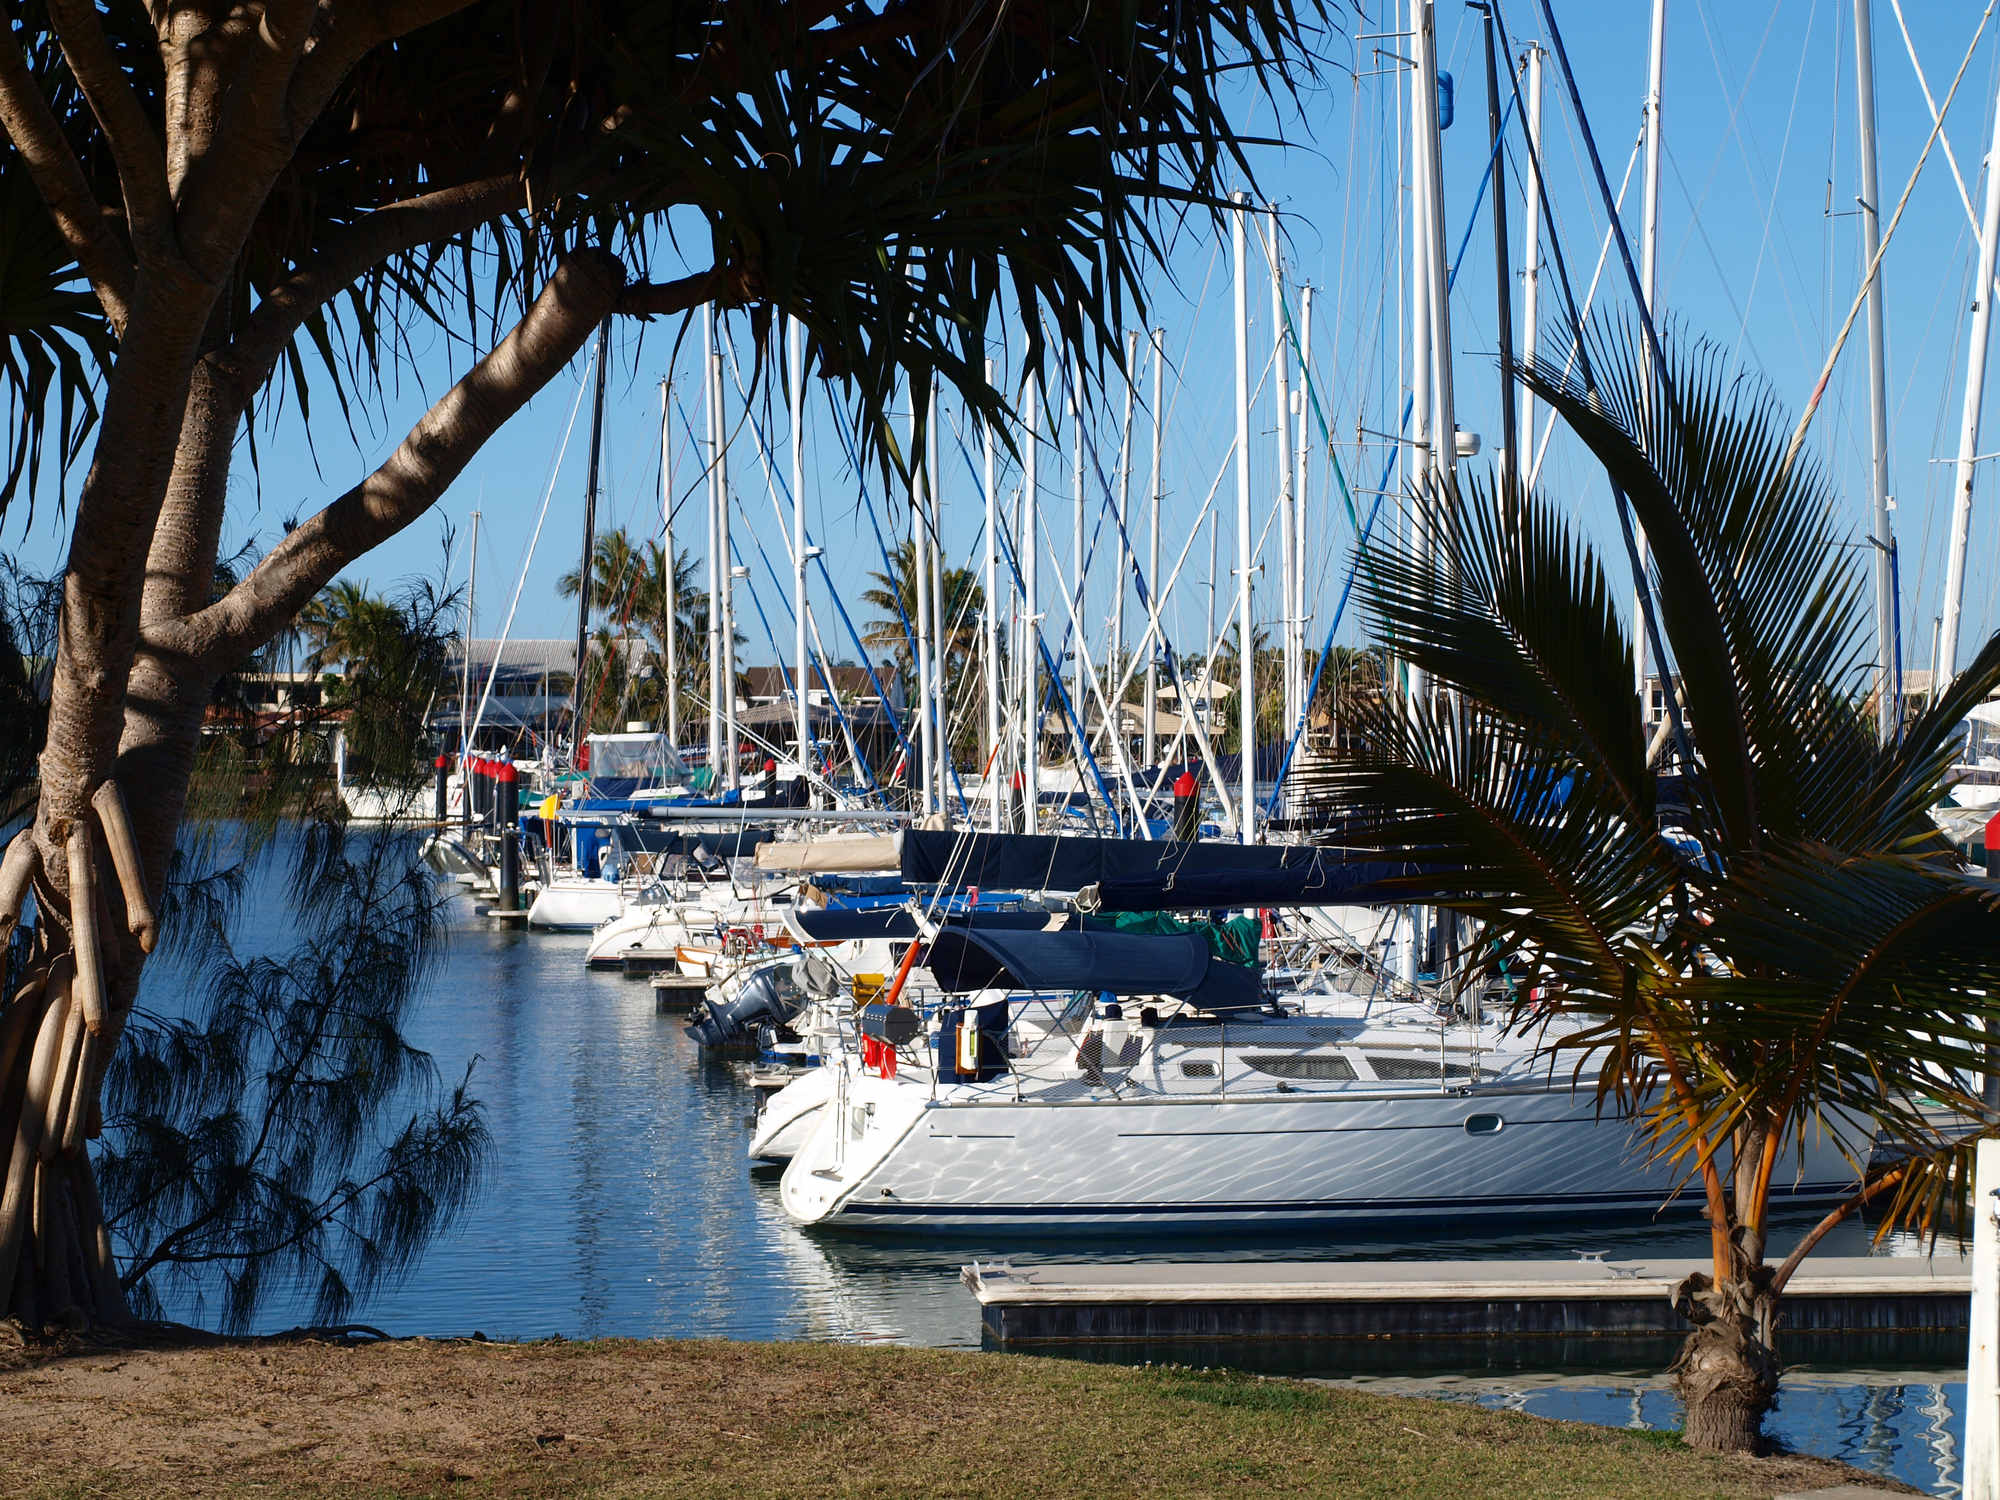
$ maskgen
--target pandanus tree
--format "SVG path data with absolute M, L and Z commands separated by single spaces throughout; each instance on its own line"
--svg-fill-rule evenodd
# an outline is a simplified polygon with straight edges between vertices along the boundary
M 38 198 L 52 233 L 30 235 L 9 212 L 10 249 L 43 247 L 41 275 L 10 260 L 5 290 L 39 318 L 4 323 L 14 434 L 52 438 L 11 446 L 7 493 L 72 453 L 89 461 L 76 492 L 35 819 L 0 867 L 0 926 L 10 926 L 30 886 L 41 914 L 30 976 L 0 1021 L 0 1308 L 34 1322 L 123 1316 L 85 1143 L 99 1126 L 98 1089 L 159 928 L 154 912 L 180 823 L 204 710 L 217 679 L 280 632 L 339 571 L 425 514 L 504 421 L 569 366 L 602 322 L 740 308 L 765 351 L 778 313 L 805 326 L 810 372 L 835 383 L 877 436 L 892 393 L 949 381 L 985 419 L 1004 415 L 983 374 L 990 330 L 1025 326 L 1027 367 L 1042 369 L 1046 328 L 1101 380 L 1161 248 L 1163 215 L 1220 206 L 1249 169 L 1230 111 L 1259 89 L 1282 100 L 1311 67 L 1323 0 L 1092 1 L 828 0 L 183 0 L 151 6 L 20 0 L 0 17 L 0 105 L 7 204 Z M 218 600 L 209 596 L 239 437 L 281 388 L 303 401 L 376 402 L 426 321 L 451 336 L 455 377 L 387 459 L 298 523 Z
M 1693 1445 L 1750 1449 L 1777 1389 L 1776 1329 L 1785 1286 L 1821 1236 L 1866 1202 L 1882 1208 L 1881 1225 L 1937 1226 L 1963 1189 L 2000 1002 L 2000 917 L 1991 885 L 1970 877 L 1932 825 L 1959 719 L 2000 682 L 1999 637 L 1895 740 L 1879 741 L 1862 703 L 1874 659 L 1858 551 L 1848 547 L 1828 480 L 1808 456 L 1786 461 L 1788 431 L 1770 397 L 1730 378 L 1724 353 L 1699 342 L 1667 349 L 1657 365 L 1632 338 L 1593 332 L 1581 375 L 1544 361 L 1524 376 L 1604 466 L 1651 545 L 1650 596 L 1686 713 L 1677 794 L 1664 786 L 1634 684 L 1634 641 L 1614 576 L 1552 500 L 1479 481 L 1424 495 L 1427 546 L 1380 551 L 1362 586 L 1375 632 L 1432 685 L 1421 698 L 1394 690 L 1364 705 L 1351 756 L 1328 775 L 1366 842 L 1415 862 L 1402 894 L 1468 919 L 1470 977 L 1505 966 L 1525 1025 L 1547 1023 L 1546 1046 L 1594 1082 L 1606 1111 L 1631 1113 L 1649 1149 L 1678 1165 L 1711 1230 L 1711 1264 L 1675 1295 L 1692 1328 L 1674 1369 Z M 1772 1210 L 1798 1178 L 1803 1148 L 1829 1133 L 1850 1155 L 1854 1191 L 1789 1246 L 1772 1244 Z M 1894 1150 L 1870 1152 L 1878 1130 Z

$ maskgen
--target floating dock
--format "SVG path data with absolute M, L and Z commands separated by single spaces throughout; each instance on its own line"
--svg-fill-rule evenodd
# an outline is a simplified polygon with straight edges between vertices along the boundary
M 1692 1259 L 1615 1260 L 1588 1256 L 1571 1260 L 1303 1262 L 972 1264 L 961 1275 L 981 1305 L 984 1343 L 995 1349 L 1069 1353 L 1111 1360 L 1230 1364 L 1269 1369 L 1569 1368 L 1653 1364 L 1689 1331 L 1669 1300 L 1676 1283 L 1709 1263 Z M 1962 1361 L 1969 1313 L 1971 1266 L 1962 1256 L 1810 1259 L 1785 1289 L 1779 1340 L 1786 1361 L 1896 1362 L 1915 1357 Z

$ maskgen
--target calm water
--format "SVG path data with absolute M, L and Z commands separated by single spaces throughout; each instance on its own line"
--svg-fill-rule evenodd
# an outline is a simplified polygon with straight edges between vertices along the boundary
M 495 1145 L 489 1181 L 476 1206 L 403 1283 L 376 1296 L 354 1316 L 394 1332 L 519 1338 L 624 1335 L 846 1340 L 979 1347 L 978 1307 L 956 1278 L 967 1259 L 1010 1255 L 1016 1262 L 1062 1254 L 1060 1245 L 870 1242 L 799 1230 L 780 1209 L 775 1175 L 749 1170 L 744 1154 L 755 1096 L 724 1064 L 704 1064 L 676 1017 L 656 1015 L 648 983 L 583 970 L 585 938 L 489 928 L 458 901 L 450 955 L 411 1027 L 411 1040 L 432 1053 L 447 1080 L 476 1058 L 472 1091 L 484 1102 Z M 1771 1430 L 1789 1444 L 1947 1493 L 1956 1482 L 1963 1369 L 1862 1375 L 1820 1371 L 1789 1380 Z M 1546 1231 L 1474 1240 L 1438 1237 L 1171 1247 L 1176 1258 L 1449 1258 L 1483 1255 L 1562 1256 L 1574 1249 L 1704 1254 L 1706 1232 L 1685 1224 Z M 1372 1377 L 1364 1382 L 1612 1425 L 1677 1426 L 1676 1403 L 1649 1370 L 1558 1379 L 1502 1372 L 1410 1381 Z M 281 948 L 285 922 L 276 900 L 246 903 L 239 946 Z M 296 1324 L 306 1309 L 274 1301 L 261 1322 L 273 1330 Z M 1863 1253 L 1858 1229 L 1829 1252 Z M 1127 1251 L 1129 1259 L 1162 1253 L 1157 1240 Z

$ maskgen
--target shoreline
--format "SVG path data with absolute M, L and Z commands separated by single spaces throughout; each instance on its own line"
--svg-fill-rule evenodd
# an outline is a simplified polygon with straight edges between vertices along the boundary
M 965 1495 L 1338 1493 L 1344 1496 L 1761 1497 L 1851 1484 L 1898 1488 L 1842 1464 L 1800 1455 L 1732 1459 L 1691 1451 L 1672 1435 L 1595 1427 L 1463 1404 L 1223 1371 L 1096 1365 L 1048 1358 L 877 1345 L 653 1340 L 514 1343 L 419 1338 L 358 1341 L 291 1336 L 236 1340 L 152 1330 L 125 1344 L 76 1339 L 0 1353 L 0 1413 L 12 1437 L 0 1471 L 9 1495 L 445 1494 L 487 1496 L 796 1493 Z

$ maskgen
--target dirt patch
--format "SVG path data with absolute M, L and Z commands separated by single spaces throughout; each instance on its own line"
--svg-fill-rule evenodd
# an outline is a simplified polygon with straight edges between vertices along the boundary
M 464 1496 L 829 1494 L 946 1496 L 1339 1494 L 1343 1496 L 1757 1497 L 1857 1481 L 1855 1470 L 1807 1458 L 1727 1460 L 1688 1451 L 1669 1439 L 1422 1400 L 1339 1391 L 1248 1376 L 897 1348 L 697 1341 L 505 1344 L 411 1340 L 353 1346 L 313 1341 L 258 1341 L 169 1348 L 79 1348 L 56 1357 L 20 1357 L 0 1373 L 0 1492 L 9 1495 L 441 1495 Z

